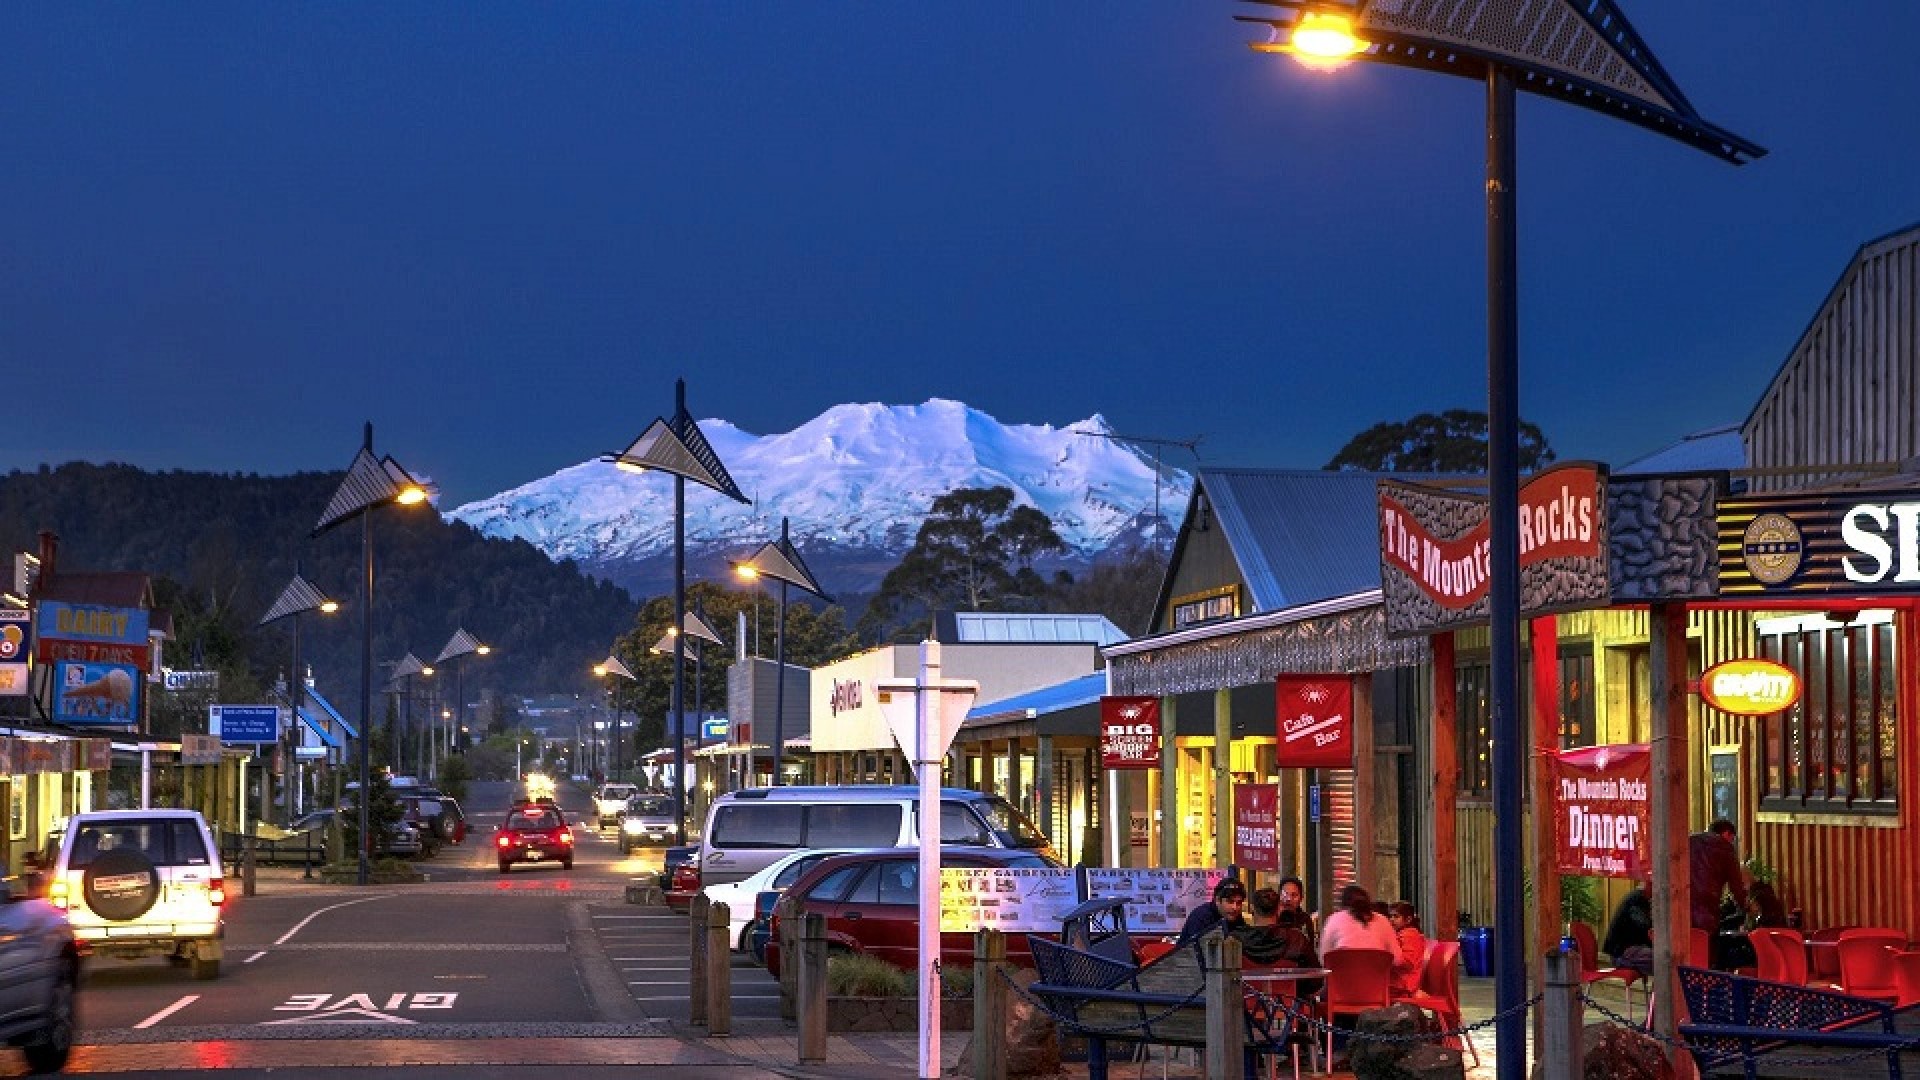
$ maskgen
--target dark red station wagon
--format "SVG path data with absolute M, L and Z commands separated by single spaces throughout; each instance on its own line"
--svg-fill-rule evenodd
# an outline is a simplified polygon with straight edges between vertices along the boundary
M 830 949 L 868 954 L 909 972 L 917 969 L 919 924 L 918 849 L 900 848 L 847 854 L 821 860 L 792 885 L 775 911 L 766 952 L 766 968 L 777 977 L 780 971 L 779 927 L 783 913 L 824 915 Z M 941 849 L 941 867 L 1003 867 L 1021 869 L 1058 867 L 1063 864 L 1048 855 L 1018 849 L 946 846 Z M 949 931 L 941 935 L 942 966 L 971 966 L 973 955 L 973 934 Z M 1008 961 L 1022 967 L 1033 964 L 1024 935 L 1007 935 Z

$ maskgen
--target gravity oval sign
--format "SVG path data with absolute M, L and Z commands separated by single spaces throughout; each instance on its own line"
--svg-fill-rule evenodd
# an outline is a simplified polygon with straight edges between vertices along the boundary
M 1776 662 L 1759 659 L 1739 659 L 1724 662 L 1708 669 L 1701 675 L 1701 693 L 1708 704 L 1725 712 L 1745 716 L 1769 715 L 1790 707 L 1799 700 L 1802 690 L 1801 680 L 1793 670 Z

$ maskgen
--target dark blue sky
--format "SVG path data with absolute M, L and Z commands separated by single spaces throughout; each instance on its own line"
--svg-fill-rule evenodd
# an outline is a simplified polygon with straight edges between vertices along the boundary
M 10 4 L 0 10 L 0 350 L 14 406 L 0 469 L 76 460 L 265 474 L 345 467 L 369 418 L 380 450 L 439 480 L 451 507 L 620 446 L 672 405 L 673 379 L 687 378 L 691 410 L 762 433 L 789 430 L 836 402 L 960 399 L 1007 422 L 1068 424 L 1099 411 L 1124 433 L 1193 438 L 1209 463 L 1315 467 L 1371 422 L 1447 407 L 1484 408 L 1482 89 L 1472 82 L 1362 65 L 1325 76 L 1246 50 L 1240 4 L 1157 0 L 1089 4 L 626 3 L 622 4 Z M 1565 456 L 1626 460 L 1711 423 L 1741 420 L 1859 244 L 1920 220 L 1920 3 L 1868 0 L 1825 14 L 1775 0 L 1622 0 L 1626 11 L 1701 113 L 1772 151 L 1740 169 L 1618 121 L 1535 98 L 1520 104 L 1523 411 Z

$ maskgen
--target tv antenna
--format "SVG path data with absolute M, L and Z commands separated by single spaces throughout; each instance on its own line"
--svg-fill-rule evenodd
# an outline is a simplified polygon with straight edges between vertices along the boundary
M 1162 523 L 1160 491 L 1163 472 L 1162 457 L 1164 447 L 1182 447 L 1194 456 L 1196 462 L 1200 461 L 1197 446 L 1205 436 L 1197 435 L 1190 439 L 1184 439 L 1131 435 L 1109 432 L 1076 429 L 1071 432 L 1077 435 L 1107 439 L 1112 441 L 1153 446 L 1155 484 L 1154 495 L 1155 532 L 1154 536 L 1155 546 L 1159 545 Z

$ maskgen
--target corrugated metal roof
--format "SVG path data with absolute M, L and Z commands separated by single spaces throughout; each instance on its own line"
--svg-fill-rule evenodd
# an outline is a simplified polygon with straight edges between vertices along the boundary
M 309 686 L 305 692 L 305 699 L 310 700 L 321 708 L 334 722 L 339 724 L 345 731 L 348 738 L 359 738 L 359 731 L 343 717 L 317 689 Z
M 143 572 L 127 571 L 61 571 L 42 578 L 34 597 L 38 600 L 128 608 L 150 608 L 152 601 L 149 575 Z
M 1682 437 L 1679 441 L 1613 469 L 1619 474 L 1660 473 L 1678 473 L 1742 469 L 1747 463 L 1740 424 L 1727 424 L 1692 433 Z
M 1386 477 L 1415 482 L 1444 483 L 1460 481 L 1459 477 L 1350 471 L 1250 469 L 1201 469 L 1196 478 L 1248 584 L 1252 609 L 1242 614 L 1266 612 L 1380 588 L 1380 570 L 1377 481 Z
M 968 712 L 967 722 L 1012 716 L 1045 715 L 1097 702 L 1106 692 L 1107 674 L 1101 671 L 982 705 L 977 705 Z
M 1127 640 L 1127 635 L 1105 617 L 1097 614 L 1050 614 L 983 612 L 945 612 L 936 624 L 941 631 L 939 639 L 945 643 L 1081 643 L 1105 646 Z

